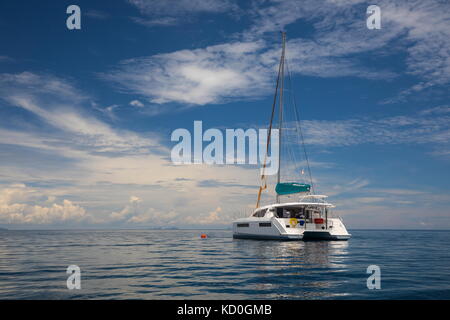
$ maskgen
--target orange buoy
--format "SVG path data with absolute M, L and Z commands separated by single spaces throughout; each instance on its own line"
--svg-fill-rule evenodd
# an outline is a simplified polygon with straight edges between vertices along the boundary
M 208 238 L 207 237 L 207 235 L 205 234 L 201 234 L 201 238 L 204 239 Z

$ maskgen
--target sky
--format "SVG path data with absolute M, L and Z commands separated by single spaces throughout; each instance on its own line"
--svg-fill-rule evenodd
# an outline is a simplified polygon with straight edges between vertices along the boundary
M 287 58 L 292 77 L 292 89 L 298 105 L 316 193 L 327 194 L 349 229 L 450 229 L 450 93 L 450 2 L 435 0 L 420 1 L 408 0 L 365 2 L 358 0 L 251 0 L 191 0 L 31 1 L 14 0 L 0 2 L 0 227 L 16 229 L 192 227 L 197 228 L 228 228 L 233 219 L 250 213 L 255 204 L 260 181 L 258 169 L 251 165 L 173 165 L 169 154 L 175 143 L 169 138 L 176 128 L 192 129 L 195 120 L 203 121 L 203 128 L 268 128 L 281 44 L 280 30 L 287 33 Z M 81 10 L 81 30 L 69 30 L 66 26 L 67 6 L 77 4 Z M 374 3 L 381 8 L 381 29 L 367 29 L 367 7 Z M 273 185 L 264 193 L 264 201 L 270 201 Z

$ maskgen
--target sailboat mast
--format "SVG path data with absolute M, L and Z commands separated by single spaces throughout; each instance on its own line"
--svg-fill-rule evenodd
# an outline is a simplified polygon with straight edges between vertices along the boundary
M 279 65 L 277 78 L 275 91 L 274 96 L 270 121 L 268 132 L 266 147 L 266 152 L 263 165 L 261 178 L 261 182 L 265 184 L 260 186 L 257 199 L 256 208 L 258 208 L 260 203 L 261 198 L 262 190 L 266 189 L 267 185 L 266 184 L 266 180 L 265 171 L 267 159 L 267 155 L 269 151 L 270 142 L 272 130 L 272 126 L 275 112 L 279 87 L 282 67 L 284 70 L 284 57 L 283 59 L 284 54 L 282 54 Z M 284 40 L 283 42 L 283 49 L 284 47 Z M 279 173 L 279 167 L 278 170 Z M 284 53 L 284 48 L 283 51 Z M 278 195 L 277 198 L 278 200 Z
M 281 67 L 281 84 L 280 88 L 279 111 L 279 136 L 278 147 L 279 151 L 278 153 L 279 157 L 278 166 L 277 179 L 277 183 L 280 183 L 281 171 L 281 144 L 282 138 L 281 140 L 282 131 L 283 109 L 283 102 L 284 80 L 284 71 L 285 51 L 286 33 L 282 31 L 282 44 Z M 276 197 L 276 202 L 279 203 L 280 199 L 278 193 Z

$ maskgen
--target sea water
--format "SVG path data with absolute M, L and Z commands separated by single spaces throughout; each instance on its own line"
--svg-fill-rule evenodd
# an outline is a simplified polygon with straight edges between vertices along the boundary
M 232 239 L 232 233 L 228 230 L 99 230 L 59 231 L 0 231 L 0 299 L 450 299 L 450 231 L 349 230 L 353 237 L 348 241 L 286 242 Z M 70 264 L 80 267 L 80 289 L 68 289 L 67 280 L 70 275 L 65 272 Z M 371 264 L 380 268 L 380 289 L 368 289 L 367 279 L 372 275 L 366 271 Z M 200 234 L 208 234 L 206 239 L 201 239 Z

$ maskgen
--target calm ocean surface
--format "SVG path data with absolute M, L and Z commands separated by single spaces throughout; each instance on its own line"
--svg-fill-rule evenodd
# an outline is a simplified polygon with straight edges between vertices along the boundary
M 103 231 L 0 231 L 0 299 L 450 299 L 450 231 L 373 231 L 351 230 L 353 237 L 347 242 L 287 242 L 244 240 L 233 240 L 231 231 L 172 230 L 168 231 L 140 230 L 123 230 Z M 366 286 L 366 267 L 373 264 L 381 267 L 381 290 L 369 290 Z M 68 290 L 66 286 L 66 267 L 74 264 L 81 268 L 81 290 Z M 208 239 L 199 239 L 202 232 L 208 233 Z

